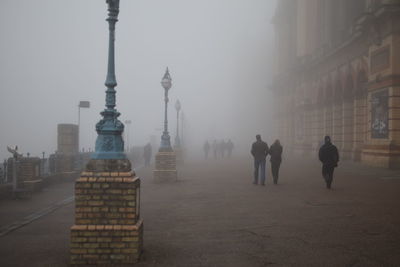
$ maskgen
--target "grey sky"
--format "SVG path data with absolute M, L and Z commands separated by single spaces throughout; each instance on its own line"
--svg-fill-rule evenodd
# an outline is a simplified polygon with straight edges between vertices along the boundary
M 117 89 L 117 109 L 122 113 L 121 120 L 132 119 L 130 142 L 139 146 L 149 140 L 149 135 L 160 135 L 156 128 L 162 128 L 163 100 L 163 90 L 160 84 L 166 65 L 170 68 L 173 84 L 170 94 L 170 135 L 175 136 L 175 118 L 173 105 L 178 97 L 188 121 L 187 130 L 193 142 L 201 144 L 205 138 L 213 139 L 230 138 L 243 143 L 253 139 L 256 132 L 267 133 L 268 123 L 268 99 L 267 86 L 269 82 L 273 40 L 271 20 L 276 1 L 259 0 L 121 0 L 119 21 L 117 25 L 116 53 Z M 7 157 L 6 145 L 18 144 L 22 152 L 38 155 L 43 151 L 52 152 L 56 151 L 56 131 L 58 123 L 77 123 L 77 105 L 80 100 L 89 100 L 93 106 L 87 110 L 82 110 L 81 145 L 93 148 L 96 135 L 94 125 L 100 118 L 99 112 L 104 108 L 104 97 L 108 38 L 105 0 L 0 0 L 0 89 L 1 93 L 0 104 L 0 158 Z

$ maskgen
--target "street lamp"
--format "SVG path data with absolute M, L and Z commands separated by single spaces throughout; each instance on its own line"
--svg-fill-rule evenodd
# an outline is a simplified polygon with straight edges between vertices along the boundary
M 165 74 L 161 82 L 162 87 L 165 89 L 164 99 L 165 103 L 164 120 L 164 129 L 163 133 L 161 137 L 161 143 L 159 151 L 162 152 L 171 152 L 172 150 L 169 133 L 168 132 L 168 120 L 167 109 L 169 100 L 168 97 L 168 91 L 172 86 L 172 82 L 171 75 L 170 77 L 168 66 L 167 68 Z
M 175 143 L 175 147 L 179 148 L 180 146 L 179 128 L 179 113 L 181 109 L 181 104 L 179 100 L 177 100 L 175 104 L 175 108 L 177 112 L 177 117 L 176 132 Z
M 130 150 L 130 144 L 129 140 L 130 134 L 130 126 L 132 122 L 131 120 L 126 120 L 124 121 L 127 126 L 127 131 L 126 135 L 127 143 L 126 150 L 129 154 Z
M 185 146 L 184 131 L 185 123 L 184 125 L 185 119 L 185 114 L 182 110 L 181 119 L 181 134 L 180 136 L 181 146 L 185 147 L 183 146 Z
M 107 0 L 109 15 L 107 20 L 109 24 L 109 43 L 107 76 L 105 84 L 107 88 L 106 93 L 106 108 L 100 113 L 103 117 L 96 125 L 96 129 L 98 136 L 96 140 L 95 151 L 92 155 L 92 159 L 126 159 L 124 152 L 124 142 L 122 136 L 124 129 L 124 124 L 117 119 L 121 114 L 115 109 L 116 103 L 116 90 L 114 89 L 117 85 L 115 70 L 115 25 L 118 20 L 119 8 L 119 0 Z

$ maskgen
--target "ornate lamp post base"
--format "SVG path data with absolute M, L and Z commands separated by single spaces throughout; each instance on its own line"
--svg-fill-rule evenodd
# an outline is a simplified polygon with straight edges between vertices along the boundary
M 155 159 L 155 169 L 153 172 L 155 182 L 173 182 L 177 181 L 176 159 L 176 155 L 174 151 L 168 152 L 163 152 L 161 151 L 156 154 Z

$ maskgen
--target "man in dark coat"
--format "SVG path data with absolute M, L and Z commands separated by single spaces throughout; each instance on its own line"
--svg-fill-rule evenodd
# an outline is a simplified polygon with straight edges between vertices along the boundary
M 325 141 L 324 145 L 322 145 L 319 151 L 319 159 L 322 163 L 323 164 L 322 169 L 322 174 L 326 182 L 326 185 L 329 190 L 331 187 L 332 182 L 333 178 L 334 168 L 338 166 L 339 158 L 339 154 L 337 149 L 336 146 L 331 143 L 331 139 L 329 136 L 325 136 L 324 141 Z
M 281 164 L 282 158 L 282 152 L 283 150 L 282 145 L 281 145 L 279 140 L 277 139 L 271 146 L 269 150 L 271 166 L 271 170 L 274 182 L 274 184 L 277 184 L 278 183 L 279 173 L 279 169 Z
M 254 159 L 254 184 L 258 184 L 259 173 L 259 169 L 261 169 L 261 185 L 265 185 L 265 171 L 266 157 L 269 153 L 269 149 L 267 143 L 263 142 L 260 135 L 256 135 L 256 140 L 257 141 L 252 144 L 251 153 L 253 155 Z

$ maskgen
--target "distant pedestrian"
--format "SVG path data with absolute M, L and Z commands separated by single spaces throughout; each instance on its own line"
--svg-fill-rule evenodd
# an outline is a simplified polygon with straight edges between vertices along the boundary
M 279 175 L 279 171 L 282 160 L 282 154 L 283 148 L 278 139 L 271 145 L 271 146 L 269 150 L 271 166 L 271 170 L 273 178 L 274 184 L 277 184 L 278 182 Z
M 221 157 L 224 158 L 225 154 L 226 146 L 226 144 L 224 140 L 221 140 L 221 141 L 219 145 L 219 149 Z
M 218 149 L 218 145 L 216 140 L 214 140 L 212 146 L 214 157 L 214 159 L 217 159 Z
M 144 147 L 144 151 L 143 156 L 145 160 L 145 165 L 146 167 L 150 166 L 152 153 L 152 147 L 150 143 L 147 143 Z
M 329 136 L 325 136 L 324 141 L 326 142 L 321 147 L 319 150 L 319 159 L 322 163 L 322 174 L 326 182 L 326 186 L 330 190 L 333 179 L 334 168 L 338 166 L 339 158 L 339 154 L 337 149 L 335 145 L 332 144 L 331 139 Z
M 204 152 L 205 156 L 205 159 L 208 159 L 209 149 L 210 151 L 210 145 L 208 141 L 207 140 L 203 147 Z
M 234 149 L 234 145 L 232 141 L 231 140 L 230 138 L 226 144 L 226 146 L 229 159 L 230 158 L 232 154 L 232 150 Z
M 256 135 L 256 140 L 257 141 L 252 144 L 251 153 L 253 155 L 254 159 L 254 184 L 258 184 L 259 172 L 260 168 L 261 170 L 261 185 L 265 185 L 265 173 L 266 157 L 269 153 L 269 149 L 267 143 L 261 140 L 261 136 L 260 135 Z

